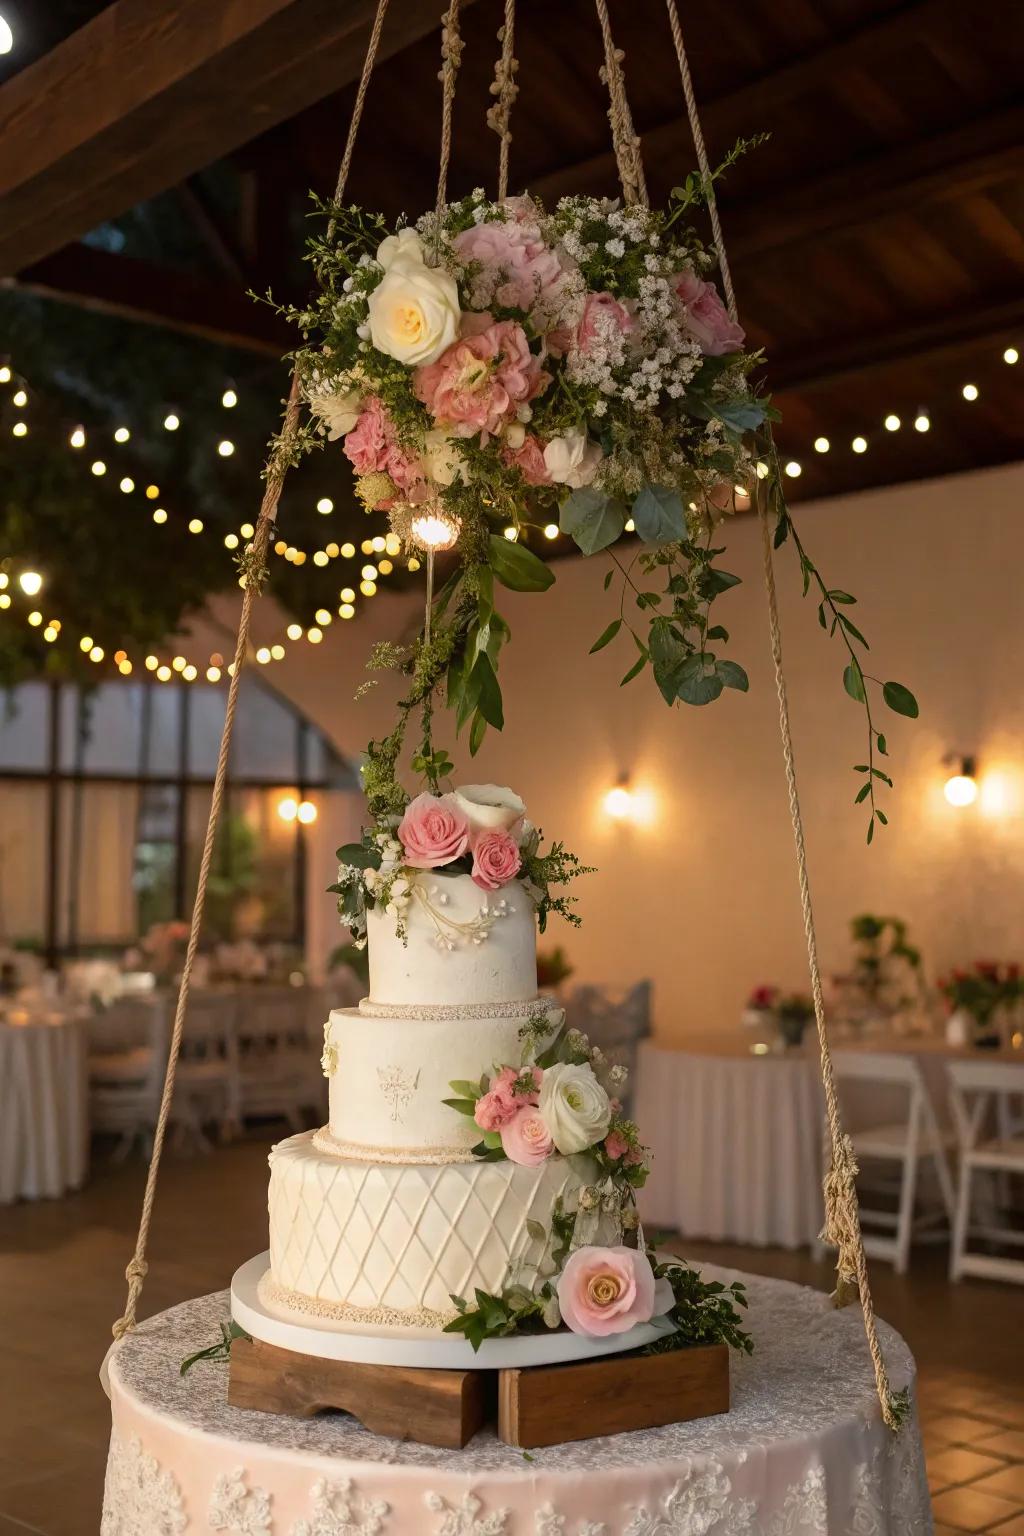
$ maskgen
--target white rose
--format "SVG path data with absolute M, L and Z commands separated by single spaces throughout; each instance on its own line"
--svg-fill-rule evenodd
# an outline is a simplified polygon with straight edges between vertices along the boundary
M 385 238 L 378 248 L 376 260 L 387 271 L 399 257 L 406 260 L 423 264 L 424 260 L 423 246 L 419 235 L 413 227 L 405 227 L 396 234 Z
M 441 486 L 448 486 L 458 479 L 462 479 L 462 460 L 460 455 L 446 432 L 440 429 L 434 429 L 425 434 L 422 458 L 428 478 L 434 483 Z
M 588 1064 L 560 1063 L 544 1070 L 539 1099 L 539 1111 L 558 1151 L 565 1156 L 585 1151 L 603 1140 L 609 1129 L 612 1116 L 609 1098 Z
M 525 815 L 526 805 L 511 789 L 490 784 L 464 786 L 452 792 L 450 797 L 466 816 L 472 829 L 510 829 Z
M 328 427 L 328 440 L 333 441 L 348 434 L 355 426 L 362 408 L 362 394 L 357 388 L 335 392 L 321 391 L 309 394 L 310 410 Z
M 566 485 L 574 489 L 589 485 L 594 478 L 602 457 L 600 446 L 588 442 L 585 432 L 573 429 L 562 436 L 553 438 L 547 444 L 543 452 L 544 462 L 553 483 Z
M 382 281 L 370 296 L 368 303 L 370 338 L 377 349 L 411 367 L 428 365 L 434 361 L 457 339 L 461 315 L 456 282 L 443 268 L 429 268 L 420 261 L 402 256 L 394 258 Z

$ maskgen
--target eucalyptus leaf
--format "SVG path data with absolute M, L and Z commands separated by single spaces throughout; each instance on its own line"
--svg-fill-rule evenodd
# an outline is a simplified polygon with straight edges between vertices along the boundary
M 685 514 L 682 501 L 677 493 L 663 486 L 647 485 L 639 493 L 632 505 L 632 515 L 637 533 L 645 542 L 661 544 L 685 538 L 687 532 Z
M 703 657 L 699 654 L 689 657 L 678 670 L 676 675 L 677 695 L 683 702 L 693 705 L 705 705 L 717 699 L 722 693 L 724 684 L 717 673 L 713 658 L 708 652 Z
M 667 704 L 673 705 L 677 696 L 677 671 L 689 654 L 685 646 L 675 637 L 669 624 L 663 621 L 652 625 L 650 633 L 650 654 L 653 666 L 655 681 Z
M 622 618 L 617 618 L 610 623 L 590 649 L 590 654 L 594 654 L 604 648 L 615 638 L 622 626 Z
M 561 531 L 569 535 L 585 555 L 591 555 L 613 544 L 623 534 L 627 517 L 625 504 L 592 487 L 585 487 L 572 492 L 560 508 L 559 524 Z
M 737 663 L 727 660 L 722 660 L 715 663 L 715 673 L 724 686 L 732 688 L 745 692 L 749 690 L 749 679 L 744 669 Z
M 866 693 L 862 671 L 857 659 L 853 658 L 844 670 L 843 679 L 844 687 L 849 696 L 858 702 L 863 703 L 866 698 Z

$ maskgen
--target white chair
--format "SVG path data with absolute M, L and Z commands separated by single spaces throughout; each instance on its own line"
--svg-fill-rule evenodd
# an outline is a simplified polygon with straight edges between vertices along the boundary
M 1005 1246 L 1024 1244 L 1024 1231 L 999 1223 L 996 1209 L 989 1220 L 979 1223 L 972 1221 L 973 1174 L 981 1170 L 994 1176 L 992 1182 L 1006 1196 L 1011 1188 L 1011 1176 L 1024 1177 L 1024 1126 L 1014 1111 L 1013 1101 L 1024 1095 L 1024 1064 L 968 1060 L 949 1061 L 950 1102 L 960 1147 L 960 1175 L 950 1262 L 950 1278 L 955 1281 L 966 1275 L 1024 1283 L 1024 1259 L 966 1251 L 971 1234 Z M 993 1108 L 995 1136 L 986 1135 L 992 1128 Z
M 613 1064 L 625 1066 L 630 1074 L 622 1100 L 627 1113 L 630 1105 L 640 1041 L 651 1034 L 651 982 L 642 980 L 625 989 L 583 983 L 571 990 L 565 1002 L 567 1023 L 587 1036 L 592 1045 L 599 1047 Z
M 918 1065 L 913 1057 L 896 1052 L 837 1051 L 832 1056 L 834 1072 L 839 1084 L 858 1084 L 870 1090 L 895 1090 L 896 1101 L 905 1110 L 900 1118 L 884 1123 L 857 1127 L 856 1095 L 848 1092 L 840 1097 L 854 1100 L 852 1125 L 846 1124 L 860 1165 L 865 1159 L 899 1166 L 899 1180 L 896 1212 L 861 1204 L 861 1221 L 886 1230 L 864 1232 L 865 1253 L 891 1261 L 897 1273 L 907 1272 L 913 1236 L 944 1216 L 952 1225 L 954 1205 L 953 1184 L 946 1150 L 951 1138 L 942 1133 Z M 925 1212 L 915 1219 L 919 1175 L 922 1163 L 932 1162 L 942 1204 L 937 1211 Z
M 137 1136 L 142 1139 L 148 1151 L 158 1115 L 167 1059 L 168 1020 L 166 1002 L 162 998 L 149 1001 L 126 999 L 91 1017 L 88 1024 L 89 1046 L 88 1066 L 90 1127 L 93 1132 L 120 1134 L 121 1140 L 114 1156 L 119 1160 L 127 1156 Z
M 237 996 L 232 992 L 198 991 L 190 994 L 176 1071 L 174 1100 L 175 1119 L 202 1151 L 210 1148 L 203 1128 L 214 1123 L 223 1140 L 237 1131 L 241 1123 L 239 1073 L 236 1034 Z
M 308 1111 L 322 1113 L 325 1085 L 320 1066 L 325 999 L 319 988 L 253 988 L 241 998 L 237 1022 L 240 1117 L 270 1116 L 283 1118 L 294 1133 L 303 1130 L 308 1122 Z

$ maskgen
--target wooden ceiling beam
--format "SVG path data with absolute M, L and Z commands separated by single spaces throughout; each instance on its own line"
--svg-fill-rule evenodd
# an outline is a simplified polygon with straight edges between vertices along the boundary
M 242 289 L 228 281 L 213 280 L 180 270 L 171 271 L 145 260 L 111 253 L 80 242 L 46 257 L 4 284 L 87 309 L 191 334 L 218 344 L 278 358 L 296 343 L 295 332 L 268 307 L 248 299 Z
M 800 393 L 831 386 L 883 368 L 892 368 L 904 362 L 977 351 L 979 344 L 1014 340 L 1024 328 L 1024 294 L 1018 293 L 984 306 L 965 304 L 929 317 L 919 318 L 897 328 L 883 327 L 787 357 L 783 352 L 768 357 L 765 375 L 774 395 Z
M 865 64 L 876 65 L 887 54 L 918 39 L 924 44 L 930 30 L 955 14 L 957 0 L 913 0 L 908 4 L 804 54 L 782 66 L 721 95 L 698 103 L 712 161 L 729 146 L 739 132 L 750 135 L 771 123 L 783 105 L 809 90 L 820 91 L 836 71 Z M 609 189 L 618 179 L 614 155 L 611 149 L 531 180 L 529 190 L 547 203 L 581 190 Z M 683 114 L 641 132 L 641 150 L 650 173 L 665 164 L 675 167 L 669 174 L 676 180 L 696 162 L 687 116 Z
M 209 0 L 116 0 L 71 37 L 0 86 L 0 277 L 16 273 L 104 222 L 171 186 L 359 77 L 376 0 L 247 0 L 243 3 L 211 4 Z M 381 61 L 439 27 L 437 0 L 392 0 L 381 40 Z M 339 158 L 348 122 L 343 117 L 337 124 Z

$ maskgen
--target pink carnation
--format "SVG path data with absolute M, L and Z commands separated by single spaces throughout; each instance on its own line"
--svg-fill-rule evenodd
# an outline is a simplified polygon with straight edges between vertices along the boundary
M 428 869 L 440 867 L 453 861 L 466 852 L 469 844 L 469 823 L 462 810 L 447 797 L 436 797 L 424 791 L 409 803 L 398 829 L 398 837 L 402 844 L 405 862 L 415 868 Z
M 563 1320 L 573 1332 L 598 1337 L 625 1332 L 637 1324 L 649 1321 L 654 1314 L 656 1281 L 650 1261 L 641 1252 L 619 1246 L 613 1248 L 581 1247 L 569 1256 L 558 1282 L 558 1299 Z
M 604 1144 L 604 1149 L 610 1159 L 615 1160 L 623 1158 L 630 1151 L 629 1144 L 620 1132 L 613 1129 L 606 1138 Z
M 474 1118 L 483 1131 L 498 1131 L 511 1122 L 523 1106 L 535 1106 L 543 1074 L 540 1068 L 533 1068 L 535 1092 L 525 1094 L 515 1092 L 515 1086 L 522 1076 L 522 1072 L 512 1067 L 504 1067 L 491 1081 L 488 1092 L 477 1101 Z
M 504 308 L 516 308 L 528 311 L 538 302 L 548 300 L 556 293 L 563 279 L 563 269 L 556 252 L 545 244 L 536 225 L 524 215 L 525 210 L 516 210 L 517 216 L 513 220 L 484 222 L 462 232 L 453 241 L 453 249 L 466 265 L 479 264 L 481 271 L 478 279 L 487 295 L 485 302 L 495 302 Z
M 626 336 L 634 330 L 634 319 L 628 308 L 608 292 L 588 293 L 576 335 L 576 343 L 581 352 L 588 353 L 596 346 L 604 345 L 612 336 Z
M 502 1126 L 500 1131 L 503 1150 L 510 1161 L 523 1166 L 537 1166 L 553 1153 L 554 1147 L 553 1140 L 539 1111 L 533 1104 L 520 1102 L 520 1106 L 512 1119 Z
M 423 467 L 418 457 L 405 451 L 398 442 L 396 429 L 389 413 L 377 397 L 369 396 L 355 425 L 344 440 L 343 449 L 359 476 L 381 471 L 387 473 L 398 488 L 407 493 L 415 493 L 424 482 Z
M 745 332 L 729 315 L 714 284 L 704 281 L 690 268 L 676 275 L 675 282 L 676 294 L 686 311 L 688 327 L 705 355 L 717 356 L 741 349 L 745 339 Z
M 498 827 L 477 832 L 472 842 L 473 862 L 471 874 L 473 881 L 484 890 L 495 890 L 511 881 L 520 870 L 522 862 L 519 848 L 515 838 L 508 832 Z
M 472 316 L 461 339 L 448 348 L 434 364 L 415 370 L 414 389 L 418 398 L 425 404 L 436 422 L 460 437 L 496 433 L 515 416 L 519 408 L 547 386 L 548 376 L 542 371 L 539 359 L 532 354 L 523 328 L 512 321 L 494 322 L 489 315 Z
M 544 458 L 542 444 L 535 434 L 527 433 L 520 447 L 514 450 L 506 444 L 504 454 L 506 462 L 518 468 L 526 483 L 531 486 L 550 485 L 551 481 Z

